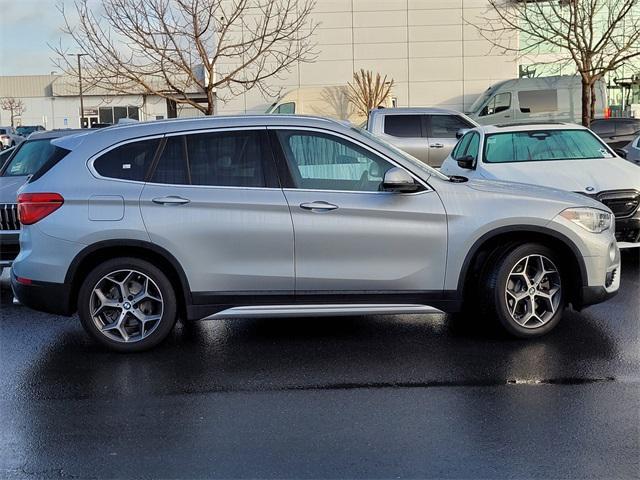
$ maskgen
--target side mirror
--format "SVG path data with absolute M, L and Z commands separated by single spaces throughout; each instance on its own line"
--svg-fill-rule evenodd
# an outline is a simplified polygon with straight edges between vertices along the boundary
M 466 169 L 473 169 L 474 167 L 475 158 L 470 155 L 466 155 L 456 160 L 459 167 Z
M 456 133 L 456 139 L 459 139 L 463 137 L 470 129 L 468 128 L 460 128 Z
M 615 148 L 614 151 L 618 156 L 624 159 L 628 158 L 627 157 L 627 153 L 624 149 L 620 148 Z
M 384 191 L 399 193 L 409 193 L 417 191 L 420 189 L 420 185 L 414 181 L 414 180 L 405 170 L 395 167 L 390 169 L 385 173 L 382 185 Z

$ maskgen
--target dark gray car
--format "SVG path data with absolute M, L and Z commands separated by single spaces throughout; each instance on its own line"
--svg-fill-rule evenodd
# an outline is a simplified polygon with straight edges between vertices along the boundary
M 19 237 L 20 227 L 17 211 L 17 191 L 28 179 L 32 175 L 50 158 L 55 147 L 50 143 L 52 139 L 87 131 L 81 130 L 68 129 L 33 133 L 29 138 L 14 149 L 9 158 L 0 162 L 0 272 L 5 267 L 9 267 L 19 251 Z

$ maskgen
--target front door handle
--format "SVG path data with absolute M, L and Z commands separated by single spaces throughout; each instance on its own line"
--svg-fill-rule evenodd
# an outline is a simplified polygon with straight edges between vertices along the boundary
M 179 205 L 186 204 L 190 202 L 190 200 L 182 197 L 176 196 L 166 196 L 164 197 L 157 197 L 152 199 L 153 203 L 165 205 Z
M 445 146 L 441 143 L 436 143 L 432 144 L 429 144 L 430 148 L 442 148 Z
M 315 201 L 313 202 L 304 203 L 300 204 L 301 209 L 309 210 L 315 212 L 322 212 L 334 210 L 338 208 L 338 206 L 324 201 Z

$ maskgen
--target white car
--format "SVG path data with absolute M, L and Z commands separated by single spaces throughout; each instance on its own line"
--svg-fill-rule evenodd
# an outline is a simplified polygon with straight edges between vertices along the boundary
M 14 128 L 10 126 L 4 127 L 0 126 L 0 150 L 2 150 L 17 146 L 25 140 L 24 136 L 19 135 Z
M 483 126 L 469 130 L 461 139 L 442 165 L 441 172 L 450 175 L 478 179 L 502 180 L 537 185 L 571 191 L 595 198 L 611 209 L 615 215 L 616 227 L 615 235 L 620 248 L 640 247 L 640 167 L 617 156 L 614 151 L 588 129 L 578 125 L 558 123 Z

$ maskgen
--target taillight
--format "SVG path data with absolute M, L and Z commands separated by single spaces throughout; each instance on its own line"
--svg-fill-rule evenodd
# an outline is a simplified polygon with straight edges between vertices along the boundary
M 607 119 L 611 118 L 611 109 L 610 107 L 606 107 L 604 111 L 604 118 Z
M 19 221 L 24 225 L 31 225 L 41 220 L 62 206 L 64 202 L 63 198 L 60 194 L 54 193 L 23 193 L 18 195 L 18 213 Z

